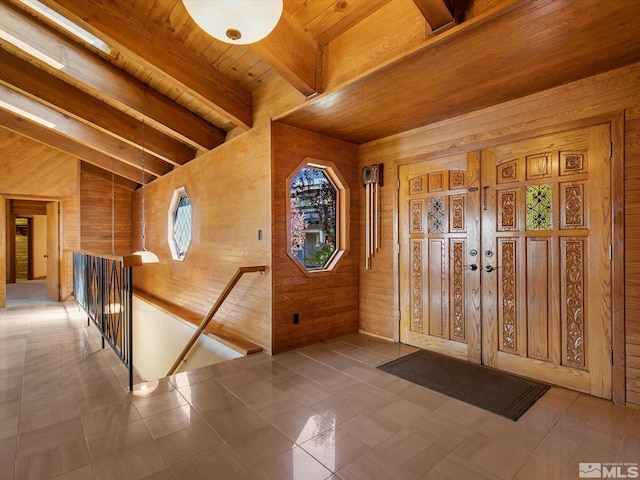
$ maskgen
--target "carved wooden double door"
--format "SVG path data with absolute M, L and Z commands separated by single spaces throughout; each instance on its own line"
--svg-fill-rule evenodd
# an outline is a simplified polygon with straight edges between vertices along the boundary
M 611 261 L 610 134 L 608 125 L 599 125 L 520 141 L 465 154 L 401 166 L 399 204 L 401 342 L 606 398 L 611 397 L 611 290 Z

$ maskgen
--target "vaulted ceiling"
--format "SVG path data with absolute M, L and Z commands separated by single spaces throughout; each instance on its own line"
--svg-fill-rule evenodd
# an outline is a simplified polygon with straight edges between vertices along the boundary
M 165 174 L 223 143 L 228 134 L 251 129 L 253 120 L 252 92 L 279 76 L 308 99 L 278 120 L 359 143 L 366 142 L 572 81 L 640 60 L 640 2 L 629 0 L 286 0 L 282 18 L 268 38 L 250 46 L 229 45 L 212 38 L 195 24 L 179 0 L 41 0 L 43 5 L 82 26 L 105 43 L 105 48 L 71 35 L 21 0 L 0 0 L 0 126 L 54 147 L 106 172 L 115 172 L 120 184 L 131 189 Z

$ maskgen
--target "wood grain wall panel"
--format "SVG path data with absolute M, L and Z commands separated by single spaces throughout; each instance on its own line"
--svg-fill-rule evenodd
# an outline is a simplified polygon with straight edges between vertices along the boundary
M 0 196 L 4 199 L 28 199 L 40 201 L 60 201 L 61 205 L 60 225 L 61 237 L 61 299 L 66 300 L 72 293 L 72 252 L 79 248 L 79 214 L 78 210 L 79 180 L 79 159 L 2 128 L 0 128 L 0 156 L 2 160 L 0 180 Z M 6 239 L 6 222 L 1 222 L 0 238 Z M 6 291 L 0 291 L 0 306 L 4 305 Z M 0 249 L 4 264 L 6 249 L 3 244 Z M 5 275 L 0 272 L 0 282 L 4 287 Z
M 271 347 L 271 259 L 270 255 L 271 221 L 269 123 L 262 123 L 245 133 L 145 186 L 146 247 L 158 255 L 160 264 L 148 264 L 134 270 L 133 279 L 135 288 L 204 317 L 238 268 L 244 266 L 267 265 L 267 274 L 250 273 L 243 276 L 213 320 L 225 331 L 242 336 L 269 351 Z M 172 260 L 168 241 L 168 211 L 174 190 L 184 186 L 193 208 L 193 237 L 184 261 Z M 140 230 L 142 190 L 138 189 L 132 196 L 132 250 L 141 249 Z M 261 229 L 262 241 L 258 238 Z
M 82 250 L 92 252 L 119 255 L 126 255 L 132 253 L 131 242 L 131 192 L 91 172 L 81 168 L 80 197 L 80 237 Z M 112 218 L 114 219 L 112 231 Z M 113 252 L 112 242 L 115 248 Z
M 357 159 L 358 146 L 275 122 L 272 126 L 272 151 L 273 173 L 272 181 L 273 205 L 273 353 L 277 353 L 358 331 L 358 288 L 359 250 L 358 243 L 359 201 L 361 185 Z M 287 254 L 288 244 L 286 236 L 287 222 L 286 206 L 291 194 L 286 180 L 306 157 L 333 162 L 350 189 L 350 203 L 349 248 L 332 272 L 309 276 L 304 274 Z M 299 313 L 299 324 L 293 325 L 293 313 Z
M 382 247 L 374 258 L 371 271 L 360 270 L 360 331 L 398 340 L 397 317 L 397 261 L 394 254 L 394 246 L 397 241 L 396 195 L 397 165 L 499 144 L 537 134 L 550 133 L 566 126 L 570 121 L 577 125 L 586 125 L 611 120 L 617 112 L 626 111 L 625 131 L 626 135 L 624 184 L 625 192 L 625 303 L 627 367 L 626 401 L 640 405 L 640 382 L 637 378 L 640 362 L 635 346 L 640 344 L 640 277 L 640 167 L 640 89 L 637 82 L 640 77 L 640 62 L 632 65 L 468 114 L 455 117 L 399 134 L 360 145 L 360 166 L 383 163 L 385 173 L 385 185 L 382 189 Z M 387 225 L 386 212 L 392 212 L 393 217 Z M 364 249 L 364 239 L 360 239 L 360 247 Z
M 640 405 L 640 279 L 640 233 L 640 107 L 627 109 L 625 113 L 625 301 L 626 335 L 626 365 L 627 401 Z

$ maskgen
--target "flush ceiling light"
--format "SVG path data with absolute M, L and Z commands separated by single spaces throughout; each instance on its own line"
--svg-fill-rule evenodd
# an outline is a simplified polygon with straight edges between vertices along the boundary
M 267 36 L 274 28 L 280 19 L 283 9 L 283 0 L 182 0 L 185 7 L 192 18 L 202 29 L 217 39 L 230 44 L 248 44 L 256 42 Z

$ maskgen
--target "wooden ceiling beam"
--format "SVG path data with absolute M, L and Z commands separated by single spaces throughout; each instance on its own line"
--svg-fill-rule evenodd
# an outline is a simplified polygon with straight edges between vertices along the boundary
M 8 130 L 49 146 L 107 171 L 113 171 L 116 175 L 130 180 L 138 184 L 142 183 L 142 172 L 135 167 L 123 163 L 93 149 L 89 146 L 81 144 L 55 131 L 23 118 L 0 108 L 0 125 Z M 145 174 L 145 184 L 154 179 L 151 175 Z
M 413 0 L 414 3 L 420 11 L 433 31 L 435 31 L 454 22 L 454 17 L 452 9 L 449 6 L 447 0 Z
M 140 145 L 142 137 L 142 123 L 134 118 L 92 96 L 41 70 L 30 63 L 0 49 L 0 84 L 4 84 L 33 98 L 38 98 L 64 113 L 82 120 L 133 145 Z M 145 125 L 145 148 L 159 158 L 174 165 L 182 165 L 194 158 L 197 152 L 192 148 L 155 129 L 150 125 Z
M 96 0 L 85 0 L 81 2 L 74 0 L 49 0 L 43 2 L 59 12 L 61 6 L 66 12 L 60 12 L 67 16 L 70 12 L 76 22 L 96 35 L 106 42 L 147 67 L 170 79 L 180 89 L 185 90 L 218 113 L 236 125 L 245 128 L 250 128 L 252 124 L 252 101 L 251 94 L 234 81 L 224 75 L 189 49 L 172 41 L 160 27 L 148 18 L 142 18 L 129 2 L 107 2 Z
M 305 96 L 309 96 L 315 93 L 320 93 L 316 83 L 317 73 L 316 68 L 319 49 L 316 42 L 294 25 L 287 13 L 283 12 L 282 17 L 272 32 L 264 39 L 248 46 L 251 51 L 266 63 L 295 88 Z
M 86 49 L 49 28 L 24 12 L 0 1 L 0 28 L 34 48 L 63 64 L 63 68 L 58 70 L 26 54 L 6 40 L 0 39 L 0 46 L 8 51 L 24 58 L 51 74 L 72 85 L 79 87 L 100 99 L 137 118 L 145 118 L 171 135 L 197 149 L 210 150 L 223 143 L 226 133 L 152 89 L 142 82 L 132 77 Z
M 52 130 L 78 143 L 89 146 L 94 150 L 141 170 L 143 166 L 142 154 L 141 150 L 119 140 L 112 136 L 91 127 L 77 120 L 16 92 L 5 86 L 0 86 L 0 97 L 7 103 L 21 110 L 53 124 Z M 173 169 L 170 165 L 147 152 L 144 159 L 144 167 L 147 172 L 156 177 L 162 176 Z

